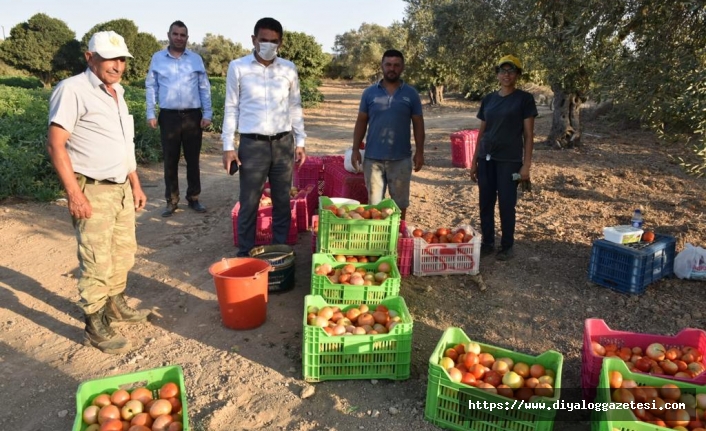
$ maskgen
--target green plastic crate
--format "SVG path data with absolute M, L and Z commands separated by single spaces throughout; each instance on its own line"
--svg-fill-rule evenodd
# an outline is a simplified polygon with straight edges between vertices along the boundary
M 326 301 L 337 304 L 378 304 L 386 298 L 399 295 L 401 278 L 396 262 L 396 256 L 382 256 L 374 263 L 351 263 L 357 268 L 376 269 L 379 263 L 386 262 L 390 264 L 391 270 L 387 279 L 380 286 L 359 286 L 343 284 L 335 284 L 325 275 L 317 275 L 313 272 L 319 264 L 330 263 L 334 269 L 349 264 L 336 261 L 332 255 L 321 253 L 312 255 L 312 280 L 311 295 L 321 295 Z
M 624 379 L 634 380 L 640 386 L 647 386 L 660 387 L 665 384 L 673 384 L 682 389 L 690 389 L 695 394 L 706 393 L 706 386 L 692 384 L 676 380 L 658 377 L 648 374 L 630 372 L 624 361 L 618 358 L 606 357 L 603 362 L 598 384 L 596 402 L 610 402 L 612 391 L 609 384 L 609 375 L 611 371 L 617 371 L 621 373 Z M 664 431 L 669 429 L 638 420 L 630 410 L 624 409 L 616 409 L 605 412 L 596 412 L 592 414 L 592 431 L 611 431 L 615 429 L 622 431 Z
M 81 383 L 78 388 L 76 398 L 77 412 L 72 431 L 83 431 L 89 426 L 83 422 L 82 415 L 83 410 L 90 405 L 95 397 L 103 393 L 112 394 L 115 390 L 122 389 L 130 390 L 143 386 L 153 391 L 153 396 L 158 399 L 157 390 L 165 383 L 172 382 L 178 384 L 182 409 L 183 431 L 190 430 L 188 420 L 186 391 L 183 372 L 181 366 L 175 365 L 147 370 L 90 380 Z
M 377 379 L 403 380 L 409 378 L 412 352 L 412 335 L 413 321 L 403 298 L 398 296 L 385 299 L 378 303 L 398 312 L 401 320 L 388 334 L 333 336 L 327 334 L 322 328 L 308 325 L 307 318 L 307 308 L 312 305 L 320 308 L 326 306 L 339 306 L 344 312 L 355 306 L 327 302 L 323 297 L 316 295 L 306 295 L 303 317 L 303 337 L 302 356 L 303 374 L 306 381 L 313 382 L 332 380 Z
M 447 372 L 438 364 L 445 350 L 459 343 L 472 342 L 460 328 L 450 327 L 445 331 L 430 358 L 429 363 L 428 384 L 425 411 L 425 419 L 442 428 L 454 430 L 497 431 L 511 430 L 518 431 L 552 431 L 556 410 L 519 408 L 515 409 L 489 411 L 468 408 L 468 402 L 484 401 L 497 403 L 514 402 L 508 398 L 460 383 L 452 382 Z M 538 363 L 555 372 L 554 396 L 550 398 L 543 397 L 538 399 L 549 405 L 558 400 L 560 394 L 563 357 L 559 352 L 549 350 L 536 357 L 480 343 L 481 351 L 491 353 L 495 358 L 508 357 L 516 362 L 520 361 L 530 364 Z
M 361 220 L 340 218 L 324 207 L 334 203 L 327 197 L 323 196 L 319 198 L 319 225 L 317 237 L 317 249 L 323 253 L 351 255 L 384 255 L 395 254 L 397 249 L 401 211 L 392 199 L 385 199 L 376 205 L 363 205 L 365 209 L 375 208 L 379 209 L 390 208 L 394 210 L 393 214 L 385 220 Z M 350 210 L 362 205 L 359 205 L 343 205 Z

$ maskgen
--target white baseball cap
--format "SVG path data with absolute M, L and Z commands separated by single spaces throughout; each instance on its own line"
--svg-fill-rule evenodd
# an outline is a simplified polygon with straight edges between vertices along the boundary
M 88 50 L 91 52 L 95 52 L 105 59 L 111 59 L 121 57 L 133 57 L 130 53 L 122 36 L 113 31 L 101 31 L 92 35 L 88 45 Z

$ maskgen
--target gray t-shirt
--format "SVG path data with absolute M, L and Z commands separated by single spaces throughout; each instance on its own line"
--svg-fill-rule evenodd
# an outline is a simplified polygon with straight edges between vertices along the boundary
M 84 73 L 65 79 L 58 84 L 51 96 L 49 110 L 49 124 L 55 123 L 70 133 L 67 145 L 67 151 L 75 172 L 97 180 L 108 180 L 124 184 L 128 174 L 136 170 L 134 138 L 134 120 L 123 97 L 124 89 L 118 84 L 112 85 L 118 96 L 118 103 L 108 94 L 99 78 L 88 69 Z
M 530 93 L 518 89 L 504 97 L 499 95 L 497 91 L 489 94 L 483 98 L 477 117 L 481 120 L 486 122 L 486 126 L 476 154 L 477 159 L 485 159 L 488 154 L 492 159 L 498 161 L 517 162 L 523 161 L 523 151 L 524 143 L 523 128 L 524 120 L 531 117 L 536 117 L 538 114 L 534 98 Z

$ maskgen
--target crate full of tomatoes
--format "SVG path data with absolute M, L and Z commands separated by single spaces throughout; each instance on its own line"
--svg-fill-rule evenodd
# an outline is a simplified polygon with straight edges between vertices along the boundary
M 414 238 L 413 274 L 417 276 L 461 274 L 475 275 L 479 272 L 481 235 L 469 225 L 460 225 L 453 229 L 444 227 L 424 231 L 420 228 L 408 227 L 409 235 Z
M 400 221 L 400 231 L 398 239 L 397 252 L 397 264 L 400 274 L 403 278 L 409 276 L 412 270 L 412 264 L 414 248 L 414 240 L 410 235 L 406 228 L 404 221 Z M 318 216 L 314 215 L 312 218 L 311 229 L 311 247 L 312 253 L 317 253 Z M 358 257 L 350 255 L 345 257 L 353 259 Z
M 79 385 L 76 397 L 77 412 L 72 431 L 122 431 L 128 429 L 138 431 L 165 430 L 170 431 L 186 431 L 190 429 L 188 421 L 187 402 L 183 371 L 180 366 L 167 366 L 159 368 L 85 381 Z
M 303 344 L 302 358 L 305 381 L 314 382 L 330 380 L 377 379 L 403 380 L 409 378 L 412 352 L 412 335 L 413 321 L 403 298 L 398 296 L 389 297 L 375 304 L 345 304 L 326 301 L 323 297 L 316 295 L 306 295 L 303 322 Z
M 706 385 L 706 332 L 700 329 L 688 328 L 673 336 L 650 334 L 613 330 L 601 319 L 585 319 L 582 355 L 582 386 L 584 399 L 591 402 L 595 396 L 595 389 L 598 383 L 602 364 L 606 357 L 617 357 L 625 361 L 633 372 L 642 372 L 657 375 L 661 377 L 695 384 Z
M 357 205 L 346 204 L 336 205 L 327 196 L 321 196 L 319 200 L 318 249 L 323 253 L 350 255 L 387 255 L 396 254 L 399 234 L 401 211 L 392 199 L 385 199 L 376 205 Z
M 401 278 L 396 262 L 396 256 L 362 256 L 354 262 L 341 255 L 334 255 L 318 253 L 312 256 L 312 274 L 311 295 L 321 295 L 328 302 L 346 304 L 362 303 L 366 304 L 377 303 L 390 296 L 397 296 L 400 290 Z
M 460 328 L 450 327 L 443 334 L 429 360 L 428 382 L 425 411 L 425 419 L 442 428 L 461 431 L 472 430 L 551 431 L 556 413 L 553 408 L 546 409 L 558 400 L 561 386 L 563 355 L 550 349 L 536 357 L 473 341 Z M 483 402 L 514 407 L 507 409 L 483 409 Z M 470 403 L 480 403 L 480 408 L 470 408 Z M 532 409 L 523 403 L 532 402 Z
M 631 371 L 623 360 L 613 357 L 604 359 L 601 370 L 596 400 L 598 403 L 615 404 L 619 403 L 630 408 L 609 408 L 604 411 L 592 411 L 592 431 L 612 431 L 617 429 L 623 431 L 653 431 L 665 429 L 700 431 L 706 429 L 706 416 L 703 412 L 706 408 L 706 386 L 686 383 L 652 375 Z

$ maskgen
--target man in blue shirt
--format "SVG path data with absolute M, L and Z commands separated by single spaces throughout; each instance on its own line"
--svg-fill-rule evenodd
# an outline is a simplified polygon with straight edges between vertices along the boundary
M 206 208 L 198 201 L 201 193 L 199 159 L 202 143 L 202 130 L 211 124 L 212 115 L 210 85 L 202 58 L 196 53 L 186 48 L 188 37 L 188 29 L 182 21 L 175 21 L 170 27 L 168 34 L 169 46 L 153 55 L 145 83 L 148 125 L 153 128 L 160 127 L 164 161 L 165 197 L 168 205 L 161 216 L 169 218 L 176 210 L 179 199 L 178 164 L 183 149 L 187 172 L 187 185 L 186 198 L 189 207 L 198 212 L 205 212 Z M 155 106 L 158 101 L 160 109 L 158 120 L 155 114 Z
M 383 79 L 364 90 L 354 130 L 353 145 L 351 160 L 353 167 L 357 169 L 361 161 L 360 147 L 367 132 L 363 170 L 368 191 L 369 203 L 374 205 L 381 201 L 387 187 L 391 197 L 402 211 L 401 218 L 405 219 L 409 198 L 412 169 L 416 172 L 420 170 L 424 163 L 424 147 L 425 133 L 421 102 L 418 92 L 400 78 L 404 68 L 404 58 L 402 52 L 395 50 L 388 50 L 383 54 L 382 63 Z M 415 150 L 413 158 L 410 137 L 410 122 L 414 132 Z

